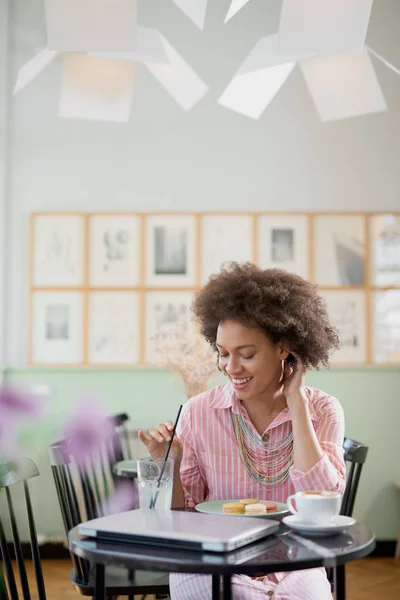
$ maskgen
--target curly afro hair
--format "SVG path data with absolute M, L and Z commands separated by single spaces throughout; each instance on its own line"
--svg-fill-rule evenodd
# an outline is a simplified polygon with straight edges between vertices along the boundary
M 271 269 L 263 270 L 250 262 L 244 263 L 229 262 L 224 265 L 219 273 L 211 276 L 205 286 L 197 293 L 192 306 L 193 313 L 200 326 L 202 335 L 216 349 L 217 328 L 220 322 L 228 319 L 238 321 L 247 326 L 261 329 L 273 343 L 282 343 L 302 360 L 305 367 L 318 369 L 320 365 L 328 366 L 330 352 L 340 346 L 335 328 L 330 325 L 324 301 L 317 293 L 316 287 L 299 276 L 279 269 Z

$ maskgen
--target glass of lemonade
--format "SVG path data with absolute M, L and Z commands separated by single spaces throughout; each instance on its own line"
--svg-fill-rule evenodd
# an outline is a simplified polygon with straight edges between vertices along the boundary
M 174 459 L 169 459 L 166 461 L 162 476 L 158 485 L 158 480 L 164 463 L 164 459 L 158 459 L 154 460 L 150 457 L 137 460 L 138 490 L 139 488 L 139 505 L 141 509 L 150 509 L 153 498 L 158 494 L 154 508 L 157 510 L 171 510 L 174 466 Z

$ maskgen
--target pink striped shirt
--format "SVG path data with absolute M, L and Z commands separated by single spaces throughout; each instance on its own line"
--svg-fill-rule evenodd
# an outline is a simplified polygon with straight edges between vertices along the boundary
M 177 432 L 184 445 L 183 457 L 180 474 L 185 493 L 185 503 L 187 507 L 192 507 L 201 502 L 209 500 L 250 497 L 281 502 L 286 502 L 288 496 L 298 491 L 315 489 L 334 490 L 343 493 L 345 485 L 345 467 L 343 455 L 344 420 L 342 408 L 336 399 L 315 388 L 305 387 L 310 416 L 323 453 L 319 461 L 307 472 L 302 472 L 291 466 L 287 480 L 273 487 L 268 487 L 255 481 L 249 476 L 241 459 L 232 421 L 232 412 L 242 415 L 255 435 L 261 437 L 250 420 L 246 410 L 236 396 L 232 385 L 229 381 L 189 400 L 183 408 Z M 279 413 L 263 434 L 271 442 L 280 441 L 292 431 L 291 413 L 287 408 Z M 178 579 L 186 576 L 176 576 L 172 578 L 173 599 L 204 598 L 205 589 L 199 590 L 199 595 L 182 595 L 179 591 Z M 288 574 L 280 573 L 264 577 L 265 585 L 277 584 L 284 579 L 289 579 Z M 311 578 L 310 571 L 302 571 L 304 577 Z M 259 598 L 248 593 L 243 598 Z M 251 590 L 253 581 L 246 577 Z M 204 577 L 196 576 L 198 580 L 205 581 Z M 290 598 L 299 598 L 303 596 L 290 595 Z

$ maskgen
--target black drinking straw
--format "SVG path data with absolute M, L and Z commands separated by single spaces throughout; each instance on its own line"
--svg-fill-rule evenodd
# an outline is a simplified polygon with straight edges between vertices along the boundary
M 175 433 L 178 423 L 183 406 L 184 405 L 180 405 L 172 433 L 171 438 L 169 442 L 163 462 L 162 466 L 157 482 L 157 489 L 155 495 L 151 499 L 149 508 L 154 510 L 157 499 L 159 491 L 158 492 L 160 485 L 161 481 L 164 471 L 165 467 L 173 441 Z

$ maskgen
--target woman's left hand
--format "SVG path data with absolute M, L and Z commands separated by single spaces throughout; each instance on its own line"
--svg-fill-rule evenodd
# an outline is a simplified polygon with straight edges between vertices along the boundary
M 300 358 L 296 357 L 292 368 L 286 360 L 284 364 L 283 385 L 283 390 L 289 409 L 291 404 L 305 399 L 306 397 L 304 387 L 305 384 L 306 368 Z

